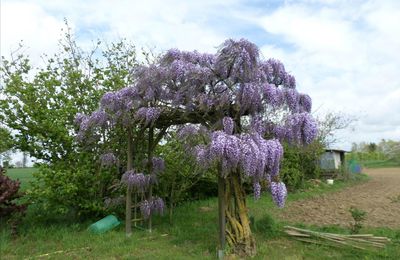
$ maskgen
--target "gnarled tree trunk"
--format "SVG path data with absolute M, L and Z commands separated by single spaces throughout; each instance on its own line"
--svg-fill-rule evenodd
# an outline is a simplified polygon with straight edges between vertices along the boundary
M 228 244 L 233 250 L 234 253 L 240 256 L 254 256 L 256 253 L 256 248 L 255 241 L 250 228 L 250 222 L 248 214 L 248 210 L 246 204 L 246 196 L 241 179 L 240 172 L 236 171 L 229 174 L 225 180 L 225 211 L 226 229 L 225 227 L 226 235 L 226 240 Z

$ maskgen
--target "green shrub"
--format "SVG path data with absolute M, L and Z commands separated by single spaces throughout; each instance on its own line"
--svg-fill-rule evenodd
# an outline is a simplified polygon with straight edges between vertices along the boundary
M 34 204 L 45 212 L 50 215 L 70 215 L 81 218 L 102 216 L 108 211 L 104 206 L 104 198 L 111 195 L 107 188 L 112 182 L 115 177 L 110 171 L 99 170 L 95 171 L 90 168 L 61 168 L 53 166 L 42 165 L 34 175 L 35 179 L 27 193 L 30 202 Z
M 311 179 L 318 178 L 321 171 L 319 167 L 319 161 L 320 157 L 323 152 L 323 147 L 321 143 L 316 141 L 306 147 L 302 146 L 291 146 L 284 142 L 284 154 L 281 166 L 281 170 L 280 175 L 283 181 L 285 182 L 289 189 L 295 189 L 299 188 L 303 186 L 306 180 Z
M 159 182 L 156 188 L 156 192 L 166 199 L 169 206 L 178 204 L 184 201 L 203 199 L 217 195 L 217 186 L 216 173 L 211 170 L 205 172 L 198 168 L 193 157 L 185 151 L 184 145 L 173 135 L 172 135 L 167 138 L 167 142 L 157 148 L 157 153 L 165 160 L 165 170 L 159 177 Z

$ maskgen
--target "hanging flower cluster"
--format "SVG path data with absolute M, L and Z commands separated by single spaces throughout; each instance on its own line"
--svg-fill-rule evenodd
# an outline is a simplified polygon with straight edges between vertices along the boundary
M 140 210 L 142 215 L 144 219 L 148 219 L 152 214 L 158 214 L 162 215 L 164 212 L 165 207 L 164 202 L 161 198 L 157 197 L 153 197 L 149 200 L 143 200 L 140 204 Z
M 104 166 L 112 166 L 116 164 L 118 160 L 114 154 L 112 153 L 107 153 L 100 156 L 101 165 L 102 164 Z
M 272 182 L 271 185 L 271 191 L 272 197 L 274 201 L 277 205 L 278 207 L 283 208 L 284 206 L 287 195 L 287 190 L 285 184 L 282 182 Z
M 152 174 L 146 175 L 142 173 L 137 173 L 133 170 L 125 172 L 122 176 L 121 181 L 121 182 L 127 185 L 127 186 L 140 192 L 144 192 L 148 189 L 150 185 L 155 183 L 156 179 Z

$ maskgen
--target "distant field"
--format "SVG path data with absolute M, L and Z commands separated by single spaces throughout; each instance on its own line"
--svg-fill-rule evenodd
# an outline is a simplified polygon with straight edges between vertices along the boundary
M 38 170 L 37 168 L 11 168 L 7 170 L 7 175 L 11 177 L 13 179 L 19 179 L 21 182 L 21 189 L 22 191 L 26 190 L 29 186 L 29 182 L 33 180 L 34 179 L 32 174 Z
M 400 161 L 388 160 L 372 160 L 368 161 L 362 161 L 361 163 L 364 167 L 371 168 L 377 168 L 394 167 L 400 167 Z

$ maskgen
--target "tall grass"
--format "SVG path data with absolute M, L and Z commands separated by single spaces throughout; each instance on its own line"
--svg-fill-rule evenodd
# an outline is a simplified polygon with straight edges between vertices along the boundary
M 207 200 L 188 202 L 178 207 L 174 213 L 173 223 L 169 223 L 168 216 L 157 216 L 154 220 L 154 229 L 152 234 L 145 230 L 135 229 L 132 237 L 125 238 L 123 225 L 105 234 L 97 235 L 89 233 L 86 229 L 94 220 L 83 222 L 75 222 L 66 216 L 53 216 L 53 220 L 37 218 L 34 206 L 29 207 L 28 212 L 19 229 L 20 233 L 18 237 L 12 238 L 5 225 L 0 226 L 1 259 L 21 259 L 50 253 L 47 258 L 56 259 L 215 259 L 217 243 L 217 199 L 213 198 Z M 250 195 L 248 199 L 253 231 L 256 237 L 258 254 L 254 259 L 397 259 L 400 254 L 400 230 L 380 229 L 366 229 L 361 232 L 368 232 L 392 238 L 395 242 L 383 250 L 367 252 L 350 249 L 338 249 L 316 245 L 303 244 L 286 237 L 282 231 L 284 225 L 289 224 L 273 217 L 279 209 L 274 206 L 269 194 L 265 193 L 257 202 Z M 322 184 L 317 187 L 310 186 L 307 190 L 289 194 L 288 200 L 292 201 L 317 196 L 326 192 L 333 192 L 349 185 L 353 185 L 361 180 L 353 180 L 353 182 L 337 182 L 333 185 Z M 320 227 L 308 226 L 316 230 L 346 233 L 348 229 L 337 227 Z M 363 181 L 366 177 L 360 177 Z

